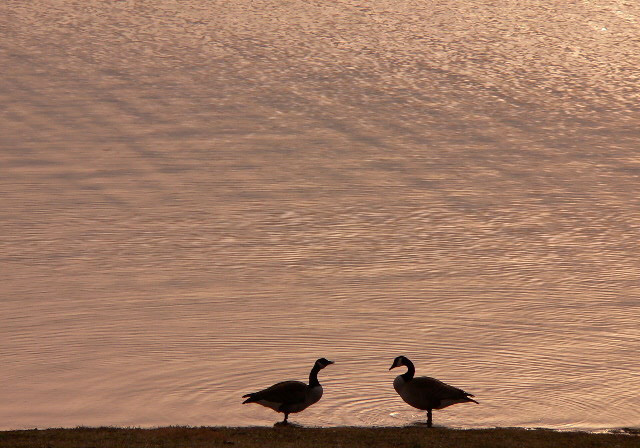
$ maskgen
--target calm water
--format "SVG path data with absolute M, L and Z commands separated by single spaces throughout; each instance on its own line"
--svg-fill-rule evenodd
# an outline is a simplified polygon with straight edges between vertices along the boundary
M 257 405 L 240 405 L 242 395 L 284 379 L 306 379 L 314 360 L 322 355 L 337 362 L 321 373 L 325 398 L 292 420 L 305 425 L 404 425 L 425 418 L 395 395 L 389 365 L 401 353 L 415 361 L 418 374 L 434 376 L 475 394 L 481 405 L 460 405 L 435 413 L 436 424 L 452 427 L 521 426 L 598 429 L 640 425 L 640 281 L 640 4 L 630 1 L 454 0 L 293 0 L 156 0 L 150 1 L 36 0 L 0 2 L 0 360 L 0 429 L 90 425 L 269 425 L 282 417 Z

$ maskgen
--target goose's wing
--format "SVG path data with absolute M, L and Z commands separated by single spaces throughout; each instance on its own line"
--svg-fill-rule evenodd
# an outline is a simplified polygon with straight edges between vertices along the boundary
M 434 378 L 428 377 L 417 377 L 408 383 L 408 386 L 419 396 L 426 401 L 459 400 L 464 400 L 474 396 L 459 388 L 452 386 Z
M 245 402 L 264 401 L 288 404 L 304 402 L 306 398 L 307 386 L 305 383 L 298 381 L 285 381 L 273 385 L 263 390 L 250 394 L 245 395 L 245 397 L 250 397 Z

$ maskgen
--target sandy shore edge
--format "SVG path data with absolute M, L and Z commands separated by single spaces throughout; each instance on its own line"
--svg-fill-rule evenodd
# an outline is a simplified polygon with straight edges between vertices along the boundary
M 125 447 L 129 448 L 176 447 L 206 448 L 211 447 L 294 447 L 298 448 L 325 447 L 375 448 L 398 447 L 416 448 L 423 447 L 459 447 L 463 448 L 498 447 L 510 448 L 514 447 L 562 447 L 573 446 L 637 448 L 640 444 L 640 428 L 622 428 L 603 433 L 516 428 L 466 429 L 429 428 L 417 426 L 395 427 L 340 427 L 318 428 L 291 425 L 268 427 L 191 427 L 177 426 L 153 428 L 83 427 L 0 431 L 0 447 L 25 448 L 37 447 L 56 448 L 106 448 Z

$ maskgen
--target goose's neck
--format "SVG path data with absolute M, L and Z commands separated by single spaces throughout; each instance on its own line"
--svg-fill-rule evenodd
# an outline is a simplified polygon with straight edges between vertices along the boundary
M 316 363 L 312 369 L 309 376 L 309 387 L 313 387 L 321 385 L 320 384 L 317 377 L 318 373 L 321 369 Z
M 405 381 L 406 382 L 407 382 L 413 379 L 415 373 L 415 369 L 414 365 L 411 361 L 407 359 L 405 365 L 408 369 L 405 373 L 401 375 Z

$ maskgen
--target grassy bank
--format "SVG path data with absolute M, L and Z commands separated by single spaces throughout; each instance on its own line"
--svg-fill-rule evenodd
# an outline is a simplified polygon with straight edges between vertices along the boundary
M 334 447 L 357 448 L 432 448 L 442 447 L 471 448 L 505 448 L 568 447 L 639 448 L 640 442 L 638 435 L 620 434 L 598 434 L 575 432 L 558 432 L 547 430 L 504 429 L 456 430 L 411 426 L 388 428 L 353 428 L 349 427 L 325 428 L 278 427 L 270 428 L 257 427 L 237 428 L 199 427 L 172 427 L 149 429 L 123 428 L 88 428 L 6 431 L 0 432 L 0 448 L 199 448 L 220 447 L 275 448 L 299 448 Z

